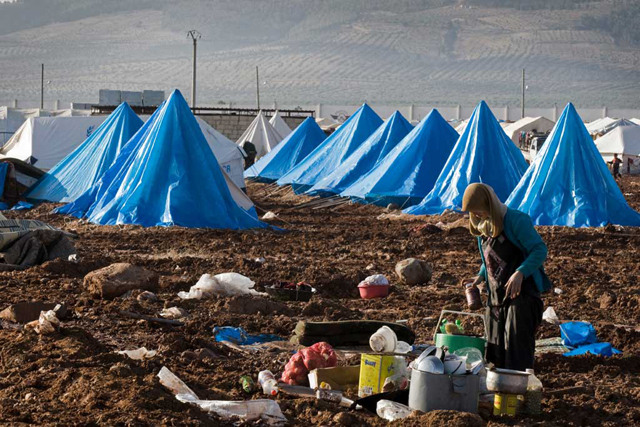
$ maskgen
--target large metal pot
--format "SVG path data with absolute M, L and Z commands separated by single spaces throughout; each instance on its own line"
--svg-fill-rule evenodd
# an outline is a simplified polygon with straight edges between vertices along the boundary
M 528 381 L 530 374 L 526 372 L 504 369 L 495 368 L 487 371 L 486 385 L 488 390 L 494 392 L 512 394 L 525 394 L 527 389 Z

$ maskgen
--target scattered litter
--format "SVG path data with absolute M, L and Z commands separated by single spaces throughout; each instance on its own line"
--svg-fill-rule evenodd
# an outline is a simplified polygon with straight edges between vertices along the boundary
M 224 273 L 213 276 L 207 274 L 203 274 L 197 283 L 190 288 L 189 292 L 179 292 L 178 296 L 183 299 L 200 299 L 206 296 L 216 295 L 225 296 L 248 295 L 266 295 L 253 290 L 255 282 L 240 274 L 231 272 L 229 273 Z
M 563 293 L 563 290 L 559 288 L 554 288 L 554 293 L 559 295 Z
M 141 360 L 150 359 L 156 356 L 157 351 L 153 350 L 148 350 L 144 347 L 133 350 L 126 350 L 117 352 L 118 354 L 125 355 L 134 360 Z
M 265 213 L 262 218 L 264 220 L 276 219 L 277 217 L 277 216 L 274 212 L 270 211 L 269 211 Z
M 237 345 L 250 345 L 258 343 L 262 343 L 276 341 L 282 341 L 285 339 L 273 334 L 262 334 L 254 335 L 248 334 L 243 328 L 237 327 L 225 326 L 219 327 L 217 326 L 213 328 L 214 339 L 218 342 L 228 341 Z
M 172 307 L 163 309 L 160 313 L 160 317 L 161 316 L 168 319 L 179 319 L 183 318 L 188 317 L 189 314 L 185 309 L 177 307 Z
M 266 262 L 266 259 L 263 257 L 259 257 L 254 259 L 255 260 L 253 261 L 261 264 Z
M 411 414 L 412 409 L 405 405 L 392 401 L 383 399 L 377 402 L 376 407 L 376 411 L 377 415 L 384 419 L 388 421 L 393 421 L 405 418 Z
M 278 383 L 273 373 L 269 370 L 264 370 L 258 373 L 258 380 L 259 384 L 262 388 L 263 394 L 271 396 L 276 396 L 279 390 L 278 387 Z
M 395 349 L 398 341 L 397 336 L 394 331 L 387 326 L 382 326 L 379 330 L 372 334 L 369 340 L 369 344 L 371 348 L 374 352 L 393 352 Z
M 555 337 L 551 338 L 536 340 L 535 354 L 540 354 L 553 353 L 562 354 L 568 352 L 572 349 L 566 346 L 565 346 L 561 337 Z
M 68 261 L 76 263 L 78 262 L 77 254 L 72 254 L 68 256 Z
M 552 308 L 551 306 L 547 308 L 543 314 L 542 318 L 547 322 L 555 325 L 559 325 L 560 321 L 553 307 Z
M 227 419 L 238 418 L 244 421 L 252 421 L 260 419 L 271 425 L 280 425 L 288 422 L 276 401 L 267 399 L 261 399 L 245 401 L 200 400 L 196 394 L 182 381 L 169 370 L 163 366 L 158 375 L 161 384 L 173 392 L 177 400 L 181 402 L 195 404 L 205 411 L 214 413 L 223 418 Z
M 38 320 L 38 324 L 34 328 L 37 333 L 44 335 L 54 333 L 60 326 L 60 321 L 56 315 L 56 309 L 58 309 L 62 306 L 58 305 L 53 310 L 43 311 L 41 312 Z
M 361 281 L 360 284 L 377 285 L 387 286 L 391 283 L 389 281 L 384 275 L 380 274 L 377 274 L 370 276 Z
M 358 284 L 358 287 L 361 298 L 365 299 L 369 299 L 379 297 L 385 297 L 388 295 L 389 291 L 390 282 L 384 275 L 380 274 L 376 274 L 366 278 Z

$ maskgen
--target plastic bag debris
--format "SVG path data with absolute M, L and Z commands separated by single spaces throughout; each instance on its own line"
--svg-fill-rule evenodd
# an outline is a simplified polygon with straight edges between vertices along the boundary
M 563 290 L 559 288 L 554 288 L 554 293 L 558 295 L 562 294 L 563 292 Z
M 555 325 L 559 325 L 560 321 L 553 307 L 549 306 L 544 312 L 542 316 L 543 320 L 547 322 Z
M 77 254 L 72 254 L 68 256 L 68 261 L 71 262 L 78 263 Z
M 140 360 L 151 359 L 158 353 L 154 350 L 148 350 L 144 347 L 133 350 L 126 350 L 117 352 L 118 354 L 125 355 L 134 360 Z
M 35 331 L 39 334 L 49 334 L 53 333 L 58 329 L 60 325 L 60 320 L 57 318 L 55 310 L 41 311 L 39 316 L 38 323 L 35 327 Z M 60 307 L 58 305 L 56 308 Z
M 244 421 L 251 421 L 260 419 L 271 425 L 277 425 L 286 423 L 287 419 L 282 413 L 280 408 L 277 402 L 269 399 L 261 399 L 245 401 L 226 401 L 200 400 L 196 394 L 182 381 L 169 370 L 163 366 L 158 375 L 161 384 L 173 392 L 177 400 L 182 402 L 195 404 L 205 411 L 214 413 L 224 418 L 239 418 Z
M 274 212 L 270 211 L 269 211 L 265 213 L 262 218 L 264 220 L 276 219 L 277 217 L 277 216 Z
M 203 274 L 196 284 L 190 288 L 189 292 L 179 292 L 178 296 L 183 299 L 200 299 L 206 296 L 216 295 L 223 296 L 250 295 L 259 295 L 266 296 L 266 294 L 260 293 L 253 289 L 255 282 L 248 278 L 240 274 L 231 272 L 232 273 L 224 273 L 213 276 L 207 274 Z
M 389 281 L 384 275 L 380 274 L 377 274 L 369 276 L 362 281 L 361 280 L 360 284 L 377 285 L 387 286 L 391 283 Z
M 275 341 L 282 341 L 285 339 L 273 334 L 262 334 L 252 335 L 247 333 L 243 328 L 227 326 L 219 327 L 217 326 L 213 328 L 214 337 L 217 342 L 228 341 L 238 345 L 247 345 Z
M 412 410 L 408 406 L 392 401 L 383 399 L 378 401 L 376 405 L 376 411 L 377 415 L 384 419 L 388 421 L 393 421 L 405 418 L 411 414 Z
M 188 316 L 189 315 L 187 311 L 181 308 L 177 307 L 169 307 L 171 308 L 167 308 L 163 309 L 160 313 L 160 317 L 161 316 L 168 319 L 180 319 Z

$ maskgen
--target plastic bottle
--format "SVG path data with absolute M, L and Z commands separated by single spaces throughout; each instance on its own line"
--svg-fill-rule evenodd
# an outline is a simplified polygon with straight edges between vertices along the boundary
M 243 389 L 246 393 L 251 393 L 253 392 L 255 388 L 255 384 L 253 380 L 250 376 L 246 375 L 240 377 L 240 383 Z
M 278 383 L 274 375 L 270 370 L 264 370 L 259 373 L 258 377 L 258 381 L 262 389 L 264 394 L 273 396 L 277 395 L 278 391 Z
M 526 369 L 526 372 L 530 374 L 529 377 L 527 389 L 524 400 L 524 409 L 526 414 L 533 415 L 537 415 L 541 413 L 541 402 L 543 386 L 541 382 L 534 374 L 534 369 Z

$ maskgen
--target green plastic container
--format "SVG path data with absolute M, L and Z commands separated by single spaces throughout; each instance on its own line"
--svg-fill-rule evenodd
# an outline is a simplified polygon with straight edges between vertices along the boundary
M 462 348 L 471 347 L 476 348 L 481 351 L 483 357 L 485 353 L 486 340 L 484 338 L 462 335 L 457 335 L 437 333 L 435 339 L 435 345 L 438 347 L 444 346 L 448 347 L 450 353 Z

